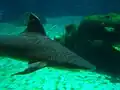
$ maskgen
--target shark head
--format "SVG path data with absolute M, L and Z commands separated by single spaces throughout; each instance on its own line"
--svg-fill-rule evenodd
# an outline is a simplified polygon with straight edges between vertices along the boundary
M 69 50 L 69 49 L 57 42 L 47 37 L 43 26 L 40 22 L 39 18 L 35 15 L 32 13 L 30 13 L 29 17 L 29 21 L 27 27 L 24 32 L 21 33 L 17 35 L 0 35 L 0 55 L 2 56 L 6 56 L 14 58 L 18 58 L 19 60 L 28 62 L 28 68 L 21 72 L 19 72 L 12 75 L 15 75 L 24 74 L 32 72 L 37 70 L 46 66 L 53 65 L 54 62 L 57 65 L 61 65 L 68 64 L 75 65 L 79 67 L 83 67 L 85 68 L 92 69 L 92 70 L 96 68 L 95 66 L 86 60 L 79 56 L 73 52 Z

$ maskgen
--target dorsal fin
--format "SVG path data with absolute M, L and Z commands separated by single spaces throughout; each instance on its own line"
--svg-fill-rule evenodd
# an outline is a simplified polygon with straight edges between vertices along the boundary
M 28 20 L 27 27 L 23 33 L 31 32 L 38 33 L 43 34 L 41 35 L 46 35 L 46 33 L 43 26 L 40 21 L 40 20 L 35 14 L 31 13 L 30 12 Z

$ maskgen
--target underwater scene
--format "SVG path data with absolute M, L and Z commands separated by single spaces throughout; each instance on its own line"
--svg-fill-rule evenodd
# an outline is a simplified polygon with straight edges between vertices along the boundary
M 21 1 L 15 0 L 5 0 L 0 2 L 0 90 L 120 90 L 120 4 L 119 0 L 110 1 L 106 0 L 69 0 L 28 0 Z

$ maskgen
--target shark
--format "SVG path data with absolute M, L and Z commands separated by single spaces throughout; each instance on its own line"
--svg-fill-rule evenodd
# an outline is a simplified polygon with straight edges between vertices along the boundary
M 29 15 L 29 19 L 25 30 L 22 32 L 18 34 L 13 35 L 8 34 L 0 35 L 0 56 L 3 56 L 13 58 L 17 60 L 18 60 L 29 63 L 28 64 L 28 67 L 23 70 L 24 71 L 19 71 L 15 73 L 12 74 L 12 76 L 17 75 L 22 75 L 31 73 L 35 71 L 43 68 L 49 66 L 56 66 L 58 65 L 63 66 L 68 64 L 69 65 L 74 65 L 80 68 L 84 68 L 92 70 L 94 69 L 95 71 L 96 67 L 96 66 L 92 64 L 83 58 L 79 56 L 75 53 L 70 50 L 66 47 L 62 45 L 58 42 L 49 38 L 48 35 L 47 35 L 43 25 L 40 22 L 40 20 L 35 14 L 31 13 Z

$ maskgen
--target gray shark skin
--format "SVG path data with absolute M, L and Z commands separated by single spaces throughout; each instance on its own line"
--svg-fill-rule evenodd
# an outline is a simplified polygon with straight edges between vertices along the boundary
M 18 35 L 0 35 L 0 56 L 5 56 L 13 58 L 17 58 L 22 61 L 28 62 L 28 68 L 23 71 L 12 74 L 12 76 L 15 75 L 19 75 L 26 74 L 30 73 L 47 66 L 57 65 L 61 65 L 68 64 L 77 66 L 81 68 L 81 67 L 86 68 L 91 70 L 97 68 L 92 64 L 84 59 L 73 52 L 70 51 L 70 50 L 63 46 L 59 43 L 53 40 L 52 40 L 46 36 L 45 32 L 42 25 L 40 24 L 40 20 L 33 14 L 31 13 L 29 17 L 33 16 L 32 17 L 32 19 L 27 23 L 29 24 L 26 29 L 25 31 Z M 34 28 L 34 26 L 36 22 L 37 19 L 37 24 L 36 28 Z M 31 27 L 30 29 L 29 31 L 29 27 Z M 32 26 L 33 24 L 33 28 Z M 39 20 L 39 23 L 38 21 Z

